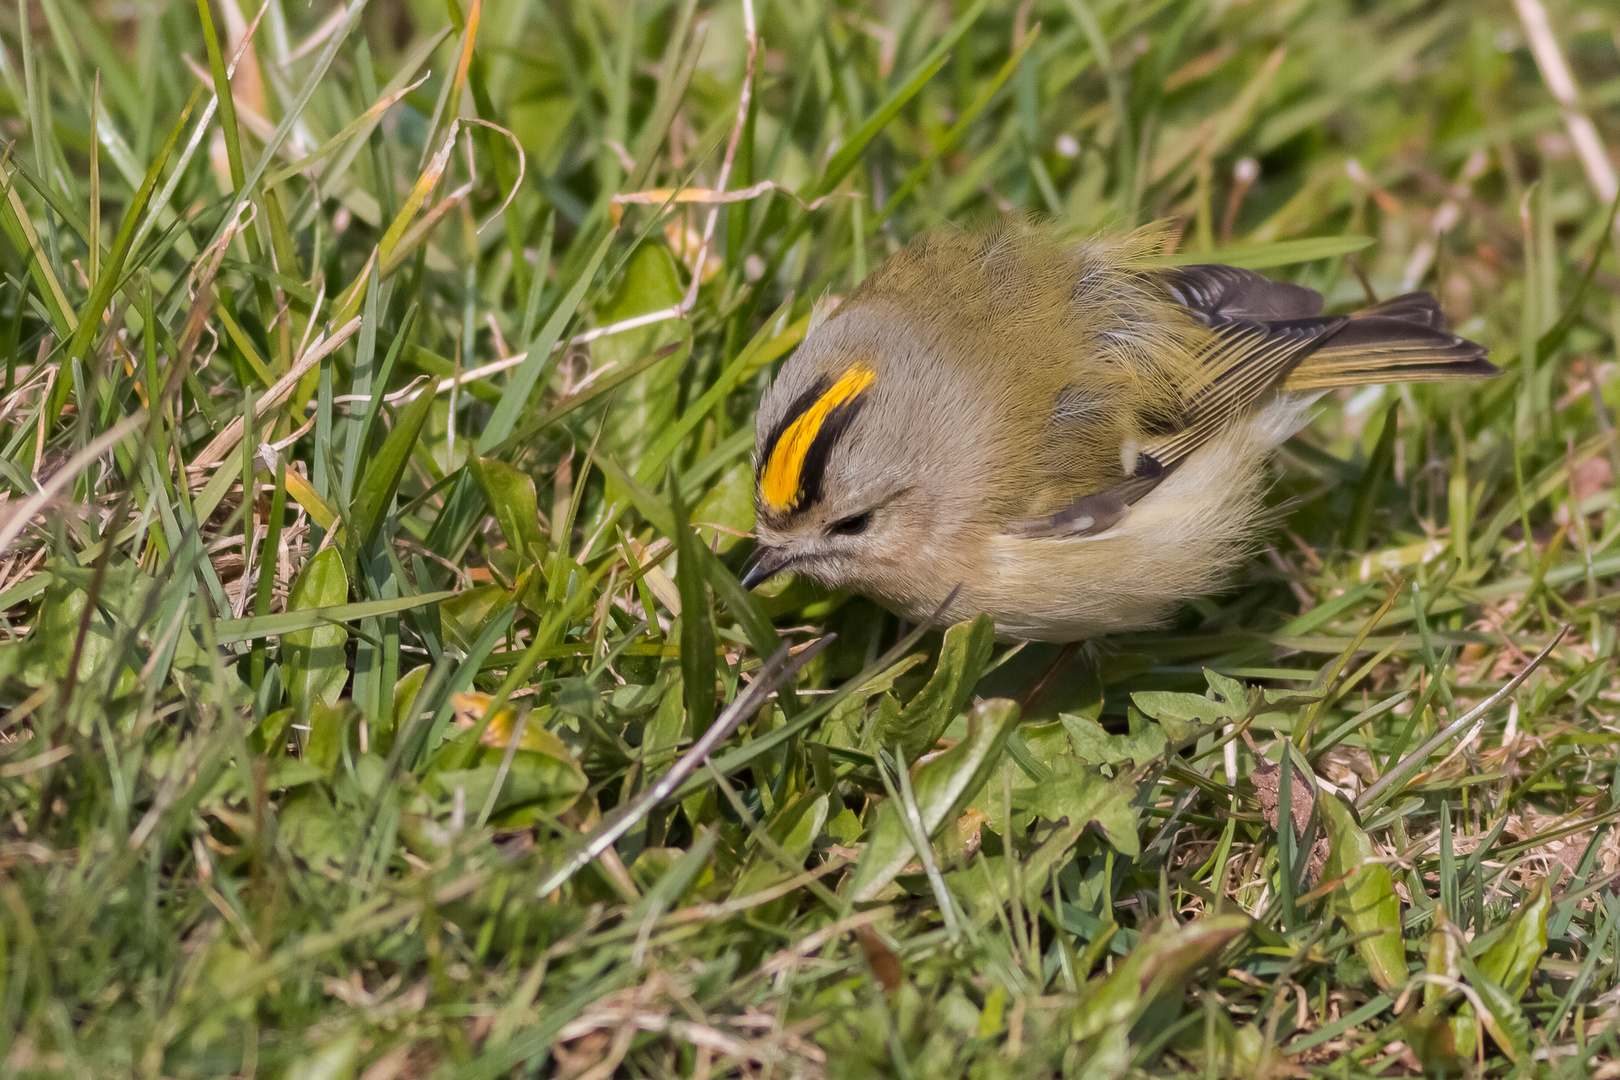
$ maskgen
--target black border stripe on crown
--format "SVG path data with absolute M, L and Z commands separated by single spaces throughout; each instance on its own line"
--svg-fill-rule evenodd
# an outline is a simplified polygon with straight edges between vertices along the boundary
M 773 427 L 762 449 L 756 467 L 756 483 L 759 474 L 769 463 L 779 441 L 788 428 L 818 402 L 832 386 L 832 380 L 824 374 L 793 400 L 788 409 Z

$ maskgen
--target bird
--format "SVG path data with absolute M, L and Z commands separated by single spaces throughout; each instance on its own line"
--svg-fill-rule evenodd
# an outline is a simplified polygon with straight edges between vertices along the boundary
M 947 224 L 922 233 L 887 259 L 829 313 L 823 311 L 767 389 L 757 410 L 754 460 L 756 548 L 742 580 L 750 589 L 783 572 L 868 596 L 907 621 L 948 624 L 988 613 L 1000 638 L 1066 642 L 1164 625 L 1187 600 L 1221 589 L 1265 532 L 1269 451 L 1309 422 L 1312 404 L 1335 387 L 1495 376 L 1485 348 L 1445 330 L 1439 303 L 1427 292 L 1408 292 L 1347 315 L 1326 315 L 1320 292 L 1222 264 L 1167 265 L 1164 227 L 1085 237 L 1014 215 L 975 225 Z

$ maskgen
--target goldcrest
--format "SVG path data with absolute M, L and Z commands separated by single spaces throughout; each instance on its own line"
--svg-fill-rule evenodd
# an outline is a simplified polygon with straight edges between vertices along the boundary
M 949 623 L 987 611 L 1003 637 L 1063 642 L 1162 624 L 1186 600 L 1219 588 L 1263 530 L 1268 451 L 1305 424 L 1311 404 L 1332 387 L 1496 375 L 1483 347 L 1445 331 L 1435 298 L 1410 292 L 1348 316 L 1324 315 L 1320 293 L 1227 265 L 1155 266 L 1163 235 L 1147 229 L 1121 238 L 1076 240 L 1019 219 L 1006 219 L 984 228 L 946 227 L 924 234 L 887 260 L 811 332 L 774 381 L 757 412 L 755 466 L 758 547 L 744 583 L 751 587 L 783 571 L 867 595 L 905 619 L 925 622 L 957 591 L 941 618 Z

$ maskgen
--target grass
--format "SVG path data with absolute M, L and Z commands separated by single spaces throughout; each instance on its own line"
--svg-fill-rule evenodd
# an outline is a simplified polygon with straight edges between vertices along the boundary
M 1620 863 L 1616 380 L 1620 282 L 1601 173 L 1571 129 L 1620 146 L 1620 18 L 1607 5 L 1552 2 L 1550 39 L 1583 95 L 1561 110 L 1519 18 L 1541 4 L 1049 0 L 923 4 L 495 2 L 201 5 L 40 0 L 2 15 L 0 391 L 0 1060 L 7 1075 L 351 1077 L 1382 1075 L 1620 1076 Z M 1021 209 L 1098 230 L 1170 218 L 1180 258 L 1227 257 L 1321 289 L 1337 311 L 1421 285 L 1506 371 L 1487 384 L 1376 388 L 1334 397 L 1279 456 L 1272 543 L 1228 593 L 1193 603 L 1173 627 L 1058 649 L 995 643 L 982 625 L 913 634 L 865 600 L 781 583 L 752 596 L 736 585 L 751 525 L 752 407 L 813 310 L 931 223 Z

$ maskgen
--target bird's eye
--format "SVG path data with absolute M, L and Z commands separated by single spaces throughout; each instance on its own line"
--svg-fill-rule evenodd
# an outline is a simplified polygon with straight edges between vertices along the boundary
M 845 536 L 855 536 L 864 533 L 870 525 L 872 515 L 869 511 L 841 519 L 830 526 L 829 531 L 832 535 Z

